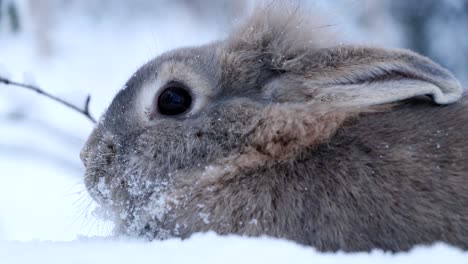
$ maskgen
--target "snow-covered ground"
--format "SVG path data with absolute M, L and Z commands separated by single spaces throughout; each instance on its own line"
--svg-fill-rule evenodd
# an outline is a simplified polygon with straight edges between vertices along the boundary
M 248 239 L 236 236 L 220 237 L 208 232 L 208 234 L 199 234 L 186 241 L 182 241 L 175 239 L 159 242 L 148 243 L 135 241 L 110 241 L 94 239 L 82 239 L 72 242 L 31 242 L 27 243 L 11 242 L 0 242 L 0 263 L 16 263 L 20 264 L 27 263 L 61 264 L 66 263 L 99 263 L 127 264 L 132 263 L 201 263 L 205 264 L 214 263 L 232 264 L 247 263 L 292 263 L 296 264 L 305 263 L 329 264 L 338 263 L 380 264 L 387 263 L 423 263 L 427 264 L 434 263 L 467 264 L 468 255 L 459 250 L 439 244 L 430 248 L 424 247 L 417 247 L 410 253 L 402 253 L 395 255 L 378 251 L 367 253 L 348 254 L 340 253 L 319 253 L 312 249 L 297 245 L 290 242 L 268 238 Z
M 219 237 L 214 234 L 197 235 L 187 241 L 173 240 L 151 243 L 106 239 L 112 228 L 112 223 L 102 221 L 93 216 L 93 202 L 87 194 L 82 180 L 83 168 L 79 159 L 79 151 L 92 127 L 88 120 L 72 111 L 35 94 L 19 88 L 0 85 L 0 263 L 127 263 L 133 261 L 175 263 L 189 262 L 194 263 L 236 263 L 240 262 L 297 263 L 346 263 L 354 260 L 360 263 L 438 263 L 445 261 L 452 263 L 468 263 L 468 254 L 444 245 L 437 245 L 431 248 L 417 248 L 410 254 L 391 255 L 380 252 L 353 254 L 320 254 L 310 248 L 303 247 L 287 241 L 265 238 L 250 239 L 237 237 Z M 71 12 L 55 15 L 56 22 L 47 32 L 50 39 L 51 54 L 39 53 L 38 39 L 33 22 L 26 23 L 23 34 L 13 36 L 0 26 L 0 75 L 35 84 L 78 105 L 83 103 L 87 93 L 92 94 L 91 109 L 93 116 L 101 115 L 116 93 L 128 78 L 140 65 L 161 52 L 180 46 L 201 44 L 225 35 L 227 30 L 211 24 L 202 23 L 193 14 L 179 10 L 175 16 L 173 12 L 159 12 L 157 19 L 103 16 L 99 21 L 80 12 Z M 337 23 L 343 27 L 338 30 L 349 31 L 349 23 Z M 391 37 L 396 40 L 388 45 L 398 45 L 397 37 Z M 390 29 L 387 34 L 397 34 Z M 385 35 L 379 41 L 385 42 Z

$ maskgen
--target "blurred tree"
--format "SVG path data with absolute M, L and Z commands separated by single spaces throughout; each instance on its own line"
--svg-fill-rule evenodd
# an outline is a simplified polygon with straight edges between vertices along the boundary
M 3 2 L 4 1 L 0 0 L 0 26 L 2 24 L 3 12 L 3 4 L 2 6 Z
M 464 82 L 468 81 L 465 75 L 468 68 L 468 37 L 467 33 L 468 23 L 468 0 L 447 0 L 443 1 L 437 0 L 413 1 L 400 0 L 386 0 L 389 4 L 389 11 L 394 18 L 399 23 L 404 34 L 405 44 L 407 47 L 432 58 L 453 71 Z
M 446 1 L 434 0 L 416 1 L 394 0 L 390 2 L 390 13 L 400 24 L 406 38 L 406 44 L 408 48 L 415 50 L 425 55 L 429 55 L 429 47 L 430 37 L 427 33 L 427 27 L 431 18 L 435 15 L 446 5 Z
M 29 14 L 31 18 L 32 23 L 32 27 L 36 40 L 36 47 L 40 56 L 46 57 L 51 55 L 54 49 L 52 40 L 51 39 L 51 32 L 53 28 L 54 24 L 53 22 L 59 11 L 56 7 L 59 2 L 56 0 L 29 0 Z
M 20 31 L 21 27 L 20 28 L 20 23 L 18 11 L 17 7 L 15 3 L 16 2 L 9 2 L 7 8 L 7 14 L 9 18 L 12 32 L 17 33 Z M 1 6 L 1 2 L 0 4 Z

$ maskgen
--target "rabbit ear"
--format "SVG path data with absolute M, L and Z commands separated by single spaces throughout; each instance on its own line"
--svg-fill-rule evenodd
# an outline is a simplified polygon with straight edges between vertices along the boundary
M 316 146 L 330 140 L 334 134 L 348 119 L 362 114 L 390 110 L 393 103 L 421 95 L 430 95 L 437 104 L 447 104 L 455 102 L 461 97 L 462 91 L 459 83 L 448 71 L 426 58 L 409 51 L 401 50 L 390 50 L 362 47 L 340 47 L 311 51 L 299 57 L 284 61 L 276 69 L 280 73 L 264 87 L 264 95 L 271 100 L 280 104 L 273 104 L 270 110 L 265 112 L 257 124 L 252 142 L 253 149 L 275 160 L 286 159 L 297 154 L 306 147 Z
M 300 58 L 296 58 L 289 61 L 283 61 L 281 70 L 284 74 L 266 86 L 265 91 L 272 98 L 281 101 L 307 100 L 312 103 L 326 103 L 339 107 L 362 107 L 396 102 L 421 95 L 430 95 L 436 104 L 449 104 L 458 100 L 462 94 L 462 89 L 457 79 L 447 70 L 427 58 L 406 50 L 391 50 L 375 48 L 354 46 L 339 46 L 339 47 L 323 49 L 312 51 Z M 284 89 L 288 89 L 292 95 L 288 95 Z M 291 87 L 291 83 L 295 83 L 294 88 Z

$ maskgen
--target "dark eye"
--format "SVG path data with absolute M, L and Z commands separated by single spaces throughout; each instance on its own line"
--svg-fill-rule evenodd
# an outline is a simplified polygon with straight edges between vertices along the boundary
M 164 89 L 161 93 L 158 98 L 157 105 L 158 112 L 163 115 L 172 116 L 183 114 L 185 112 L 189 109 L 192 103 L 192 97 L 189 91 L 184 85 L 176 83 L 169 83 Z

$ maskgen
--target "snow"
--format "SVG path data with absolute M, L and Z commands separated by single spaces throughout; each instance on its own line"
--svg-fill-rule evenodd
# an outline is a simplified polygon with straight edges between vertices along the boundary
M 236 236 L 222 237 L 212 233 L 196 235 L 185 241 L 174 239 L 150 242 L 116 239 L 110 237 L 113 224 L 96 217 L 95 204 L 86 192 L 83 181 L 84 169 L 79 159 L 79 151 L 92 129 L 92 124 L 83 116 L 24 89 L 0 85 L 0 263 L 126 263 L 139 261 L 143 262 L 186 263 L 237 263 L 241 262 L 272 263 L 347 263 L 354 260 L 360 263 L 440 263 L 444 261 L 452 263 L 467 263 L 468 254 L 454 248 L 440 244 L 430 247 L 418 247 L 409 254 L 404 253 L 393 255 L 376 251 L 369 254 L 319 253 L 312 248 L 304 247 L 288 241 L 270 238 L 244 238 Z M 142 63 L 167 50 L 181 46 L 202 44 L 224 35 L 226 31 L 216 26 L 202 23 L 188 13 L 179 13 L 174 17 L 171 12 L 160 12 L 157 19 L 106 16 L 99 20 L 87 16 L 82 12 L 69 12 L 62 14 L 52 14 L 53 20 L 61 22 L 44 31 L 49 36 L 52 49 L 50 54 L 41 53 L 33 21 L 25 25 L 25 32 L 19 35 L 12 35 L 0 27 L 0 74 L 15 80 L 31 82 L 78 105 L 83 104 L 88 93 L 92 95 L 90 107 L 92 113 L 96 118 L 103 113 L 115 94 L 130 76 Z M 199 216 L 206 222 L 210 221 L 208 214 Z M 26 0 L 22 0 L 21 6 L 26 6 Z M 256 224 L 257 220 L 252 218 L 251 223 Z M 395 34 L 392 29 L 387 34 Z
M 187 240 L 173 239 L 149 243 L 140 241 L 110 240 L 95 238 L 96 239 L 83 238 L 73 242 L 39 242 L 35 241 L 26 243 L 12 242 L 0 242 L 0 263 L 45 263 L 49 264 L 60 263 L 111 263 L 115 264 L 124 263 L 218 263 L 298 263 L 363 263 L 375 264 L 384 263 L 444 263 L 459 264 L 466 263 L 468 254 L 441 244 L 430 247 L 417 247 L 409 253 L 394 254 L 377 251 L 366 253 L 347 254 L 342 252 L 334 253 L 320 253 L 310 248 L 305 247 L 283 240 L 261 237 L 262 238 L 249 239 L 237 236 L 221 237 L 211 233 L 198 234 Z

